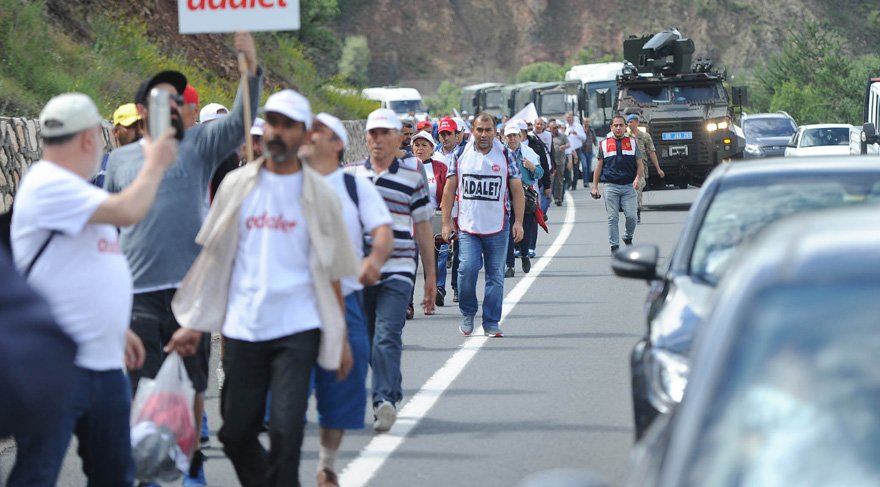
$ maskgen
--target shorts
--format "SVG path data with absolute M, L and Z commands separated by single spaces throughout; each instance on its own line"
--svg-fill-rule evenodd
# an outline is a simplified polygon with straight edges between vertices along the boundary
M 166 355 L 163 349 L 180 326 L 175 318 L 171 309 L 171 301 L 177 289 L 167 289 L 134 295 L 130 329 L 142 340 L 146 354 L 143 367 L 139 370 L 128 370 L 134 394 L 141 377 L 154 378 L 157 374 Z M 203 393 L 207 388 L 211 338 L 211 333 L 203 333 L 196 353 L 183 359 L 184 364 L 196 393 Z
M 367 323 L 363 308 L 362 291 L 357 291 L 345 297 L 347 329 L 354 362 L 352 370 L 344 380 L 337 381 L 335 371 L 327 371 L 316 365 L 314 371 L 318 416 L 320 426 L 332 429 L 363 429 L 367 399 L 366 384 L 370 347 L 367 329 Z

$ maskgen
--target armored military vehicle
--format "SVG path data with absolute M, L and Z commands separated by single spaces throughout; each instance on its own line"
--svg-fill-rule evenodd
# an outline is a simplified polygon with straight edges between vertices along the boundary
M 472 85 L 464 87 L 461 92 L 460 111 L 475 115 L 484 111 L 494 116 L 499 116 L 506 112 L 506 107 L 502 106 L 501 93 L 502 84 L 489 82 Z
M 691 184 L 699 187 L 713 168 L 723 161 L 741 153 L 744 147 L 744 140 L 734 128 L 732 103 L 724 86 L 724 74 L 713 69 L 711 61 L 701 59 L 691 63 L 695 44 L 674 28 L 651 36 L 631 37 L 624 41 L 624 57 L 626 61 L 621 75 L 617 77 L 618 96 L 615 109 L 617 113 L 625 116 L 632 113 L 639 114 L 655 144 L 659 163 L 666 176 L 663 182 L 654 171 L 649 171 L 648 188 L 656 188 L 671 184 L 684 188 Z

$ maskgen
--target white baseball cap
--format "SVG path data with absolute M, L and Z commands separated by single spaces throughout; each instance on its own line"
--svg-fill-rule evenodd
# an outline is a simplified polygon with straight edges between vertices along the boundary
M 332 130 L 338 138 L 342 140 L 344 148 L 348 148 L 348 136 L 347 131 L 341 121 L 336 117 L 324 112 L 315 115 L 315 119 Z
M 228 114 L 229 110 L 224 106 L 218 103 L 209 103 L 200 110 L 199 115 L 199 119 L 200 123 L 204 123 L 218 119 Z M 222 109 L 226 113 L 219 113 Z
M 42 138 L 54 138 L 78 133 L 101 124 L 102 118 L 96 106 L 90 97 L 81 93 L 67 93 L 51 98 L 40 113 L 39 120 Z
M 380 108 L 370 113 L 368 117 L 365 130 L 368 131 L 377 128 L 383 128 L 395 130 L 402 130 L 402 124 L 394 111 L 386 108 Z
M 311 129 L 312 117 L 311 109 L 309 101 L 303 96 L 294 90 L 290 89 L 286 89 L 271 95 L 267 100 L 265 106 L 261 109 L 262 113 L 273 112 L 281 114 L 293 120 L 305 123 L 306 130 Z
M 458 131 L 463 131 L 466 133 L 470 133 L 470 130 L 466 122 L 460 117 L 453 117 L 453 119 L 457 125 Z
M 520 134 L 520 130 L 519 126 L 515 121 L 511 121 L 505 125 L 504 132 L 504 136 L 511 135 L 511 134 L 518 135 Z
M 251 127 L 250 132 L 251 135 L 264 136 L 264 130 L 265 120 L 261 118 L 256 117 Z
M 433 138 L 433 137 L 429 132 L 425 131 L 420 131 L 420 132 L 413 136 L 412 138 L 412 142 L 413 142 L 417 139 L 423 139 L 429 142 L 433 145 L 437 144 L 436 143 L 436 142 Z
M 528 131 L 528 125 L 524 120 L 520 119 L 515 119 L 514 121 L 516 122 L 518 129 L 524 131 Z

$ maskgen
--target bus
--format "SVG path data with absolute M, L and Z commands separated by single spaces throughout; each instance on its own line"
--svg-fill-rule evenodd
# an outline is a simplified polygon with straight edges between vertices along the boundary
M 877 77 L 869 79 L 865 94 L 862 135 L 861 148 L 860 153 L 865 154 L 880 155 L 880 137 L 878 137 L 878 129 L 880 129 L 880 77 Z

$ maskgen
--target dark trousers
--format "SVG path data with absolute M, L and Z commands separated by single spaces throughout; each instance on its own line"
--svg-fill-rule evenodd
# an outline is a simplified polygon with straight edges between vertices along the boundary
M 311 372 L 317 359 L 321 331 L 316 329 L 268 341 L 250 342 L 226 338 L 223 365 L 226 375 L 221 397 L 221 414 L 224 422 L 218 434 L 227 456 L 232 462 L 241 485 L 246 487 L 281 486 L 300 486 L 298 472 L 308 398 Z M 266 407 L 267 393 L 271 387 L 271 414 L 269 425 L 271 450 L 267 452 L 258 439 Z
M 451 279 L 451 286 L 454 292 L 458 290 L 458 273 L 460 260 L 459 247 L 457 240 L 452 246 L 453 248 L 453 261 L 451 271 L 452 276 Z M 456 230 L 456 240 L 458 237 L 458 233 Z
M 536 239 L 537 225 L 535 214 L 531 214 L 525 214 L 523 220 L 523 238 L 518 244 L 514 243 L 512 231 L 512 227 L 515 220 L 512 214 L 510 217 L 510 223 L 509 242 L 506 261 L 507 267 L 514 267 L 515 258 L 514 253 L 515 248 L 519 248 L 521 257 L 527 257 L 530 246 L 533 239 L 533 233 Z

